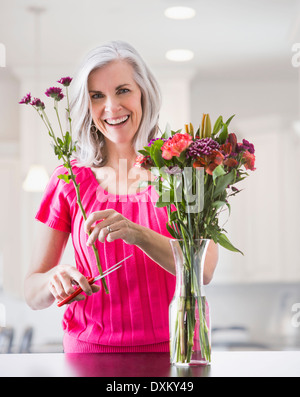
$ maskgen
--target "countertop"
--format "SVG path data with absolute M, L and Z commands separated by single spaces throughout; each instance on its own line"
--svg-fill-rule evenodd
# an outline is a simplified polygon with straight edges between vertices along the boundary
M 83 377 L 128 378 L 133 377 L 154 378 L 185 377 L 195 378 L 206 377 L 300 377 L 300 351 L 212 351 L 212 362 L 210 366 L 190 367 L 186 368 L 170 365 L 168 353 L 88 354 L 41 353 L 35 354 L 0 354 L 0 377 Z M 106 384 L 112 384 L 113 380 L 105 379 Z

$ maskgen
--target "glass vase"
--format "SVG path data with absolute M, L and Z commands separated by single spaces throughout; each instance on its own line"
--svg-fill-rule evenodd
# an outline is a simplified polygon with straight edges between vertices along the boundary
M 175 261 L 176 269 L 176 287 L 174 295 L 169 308 L 170 348 L 170 363 L 179 366 L 204 365 L 209 365 L 211 361 L 211 343 L 210 326 L 209 307 L 206 299 L 203 282 L 203 269 L 207 248 L 210 240 L 206 239 L 196 240 L 170 240 Z

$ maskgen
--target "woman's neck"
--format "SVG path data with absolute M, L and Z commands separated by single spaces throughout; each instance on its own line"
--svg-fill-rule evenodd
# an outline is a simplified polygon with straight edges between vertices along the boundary
M 131 169 L 134 165 L 137 156 L 135 151 L 132 145 L 125 144 L 121 144 L 117 145 L 110 142 L 106 144 L 106 157 L 107 159 L 106 166 L 112 168 L 116 171 L 119 172 L 121 166 L 123 167 L 126 162 L 126 169 Z

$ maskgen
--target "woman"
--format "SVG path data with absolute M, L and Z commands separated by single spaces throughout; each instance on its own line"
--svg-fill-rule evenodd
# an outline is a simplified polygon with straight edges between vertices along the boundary
M 66 309 L 63 320 L 65 352 L 130 352 L 169 351 L 168 306 L 173 295 L 175 283 L 175 268 L 169 240 L 170 236 L 166 229 L 167 216 L 166 209 L 154 207 L 157 196 L 151 185 L 145 190 L 139 190 L 139 181 L 151 178 L 151 172 L 133 166 L 139 149 L 146 145 L 158 132 L 158 115 L 160 107 L 160 95 L 157 83 L 138 53 L 129 45 L 123 42 L 111 42 L 90 52 L 71 85 L 73 91 L 71 105 L 73 132 L 78 142 L 75 162 L 73 166 L 77 181 L 80 185 L 82 201 L 88 217 L 85 223 L 77 205 L 74 187 L 56 177 L 66 170 L 61 166 L 57 168 L 51 178 L 36 217 L 39 221 L 36 248 L 31 268 L 25 283 L 25 296 L 28 303 L 34 310 L 49 307 L 56 300 L 62 300 L 74 291 L 74 284 L 79 284 L 87 296 L 79 295 Z M 98 285 L 90 286 L 85 278 L 97 275 L 98 271 L 91 246 L 93 242 L 97 246 L 103 271 L 130 254 L 134 255 L 121 268 L 107 277 L 109 295 Z M 211 280 L 217 261 L 217 245 L 210 243 L 204 272 L 206 284 Z M 58 264 L 71 233 L 74 248 L 76 265 Z

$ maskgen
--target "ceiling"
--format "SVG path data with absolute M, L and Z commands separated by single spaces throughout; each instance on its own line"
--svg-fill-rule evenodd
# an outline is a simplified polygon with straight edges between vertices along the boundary
M 40 42 L 40 60 L 41 68 L 63 67 L 73 69 L 88 50 L 108 40 L 121 39 L 130 42 L 141 54 L 150 66 L 171 69 L 179 66 L 165 59 L 165 51 L 175 48 L 187 48 L 195 52 L 195 57 L 187 66 L 197 69 L 204 75 L 217 75 L 222 70 L 231 70 L 237 73 L 247 65 L 263 68 L 267 74 L 272 73 L 276 74 L 293 72 L 291 65 L 291 46 L 296 41 L 300 42 L 299 0 L 83 0 L 0 0 L 0 42 L 6 46 L 6 63 L 8 68 L 30 67 L 34 65 L 35 43 L 35 22 L 34 15 L 28 11 L 28 7 L 33 6 L 45 7 L 45 12 L 41 13 Z M 164 15 L 165 8 L 174 5 L 188 5 L 196 9 L 196 15 L 193 19 L 184 21 L 169 20 Z M 178 67 L 187 67 L 182 64 Z

